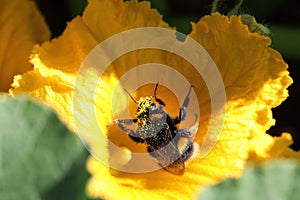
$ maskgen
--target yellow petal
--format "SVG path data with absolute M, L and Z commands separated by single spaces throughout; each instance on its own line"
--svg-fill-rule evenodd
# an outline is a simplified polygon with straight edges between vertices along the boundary
M 199 42 L 211 55 L 223 77 L 227 98 L 227 114 L 234 113 L 236 124 L 248 121 L 238 133 L 233 133 L 232 137 L 246 137 L 250 140 L 257 135 L 265 135 L 266 132 L 275 122 L 272 118 L 271 108 L 278 106 L 281 102 L 287 98 L 288 94 L 287 88 L 292 82 L 287 69 L 287 65 L 283 60 L 280 54 L 268 46 L 272 43 L 269 38 L 255 33 L 249 33 L 247 26 L 242 24 L 240 16 L 233 16 L 230 19 L 217 13 L 204 17 L 197 24 L 193 24 L 193 30 L 190 36 Z M 251 148 L 260 147 L 258 145 Z
M 281 137 L 276 137 L 274 138 L 269 135 L 262 135 L 254 137 L 251 142 L 252 142 L 252 146 L 256 146 L 253 149 L 257 150 L 255 151 L 250 152 L 250 155 L 249 160 L 253 162 L 258 163 L 265 161 L 269 159 L 286 158 L 296 159 L 300 159 L 300 152 L 293 151 L 289 146 L 293 143 L 292 136 L 288 133 L 282 133 Z
M 134 27 L 141 27 L 145 24 L 141 23 L 146 21 L 149 26 L 157 26 L 168 27 L 168 25 L 162 21 L 162 16 L 155 10 L 150 8 L 149 2 L 145 2 L 139 3 L 135 1 L 125 3 L 119 0 L 113 1 L 105 1 L 91 0 L 82 17 L 77 17 L 70 22 L 64 32 L 60 37 L 49 42 L 45 42 L 42 46 L 36 45 L 31 56 L 31 62 L 34 66 L 36 72 L 29 72 L 28 74 L 34 73 L 38 76 L 35 84 L 31 84 L 29 79 L 24 77 L 31 76 L 26 74 L 22 77 L 16 77 L 11 93 L 17 93 L 28 92 L 33 93 L 36 97 L 54 107 L 62 119 L 68 124 L 70 128 L 74 130 L 72 110 L 66 104 L 72 105 L 72 90 L 63 90 L 64 98 L 52 98 L 57 91 L 51 91 L 53 86 L 49 86 L 49 81 L 45 78 L 56 79 L 61 79 L 56 84 L 74 88 L 76 75 L 82 63 L 91 50 L 102 41 L 113 34 L 130 29 Z M 122 75 L 126 71 L 135 66 L 136 62 L 136 53 L 133 53 L 129 61 L 121 58 L 119 62 L 122 63 L 122 67 L 118 67 L 118 74 Z M 144 62 L 153 58 L 145 53 L 147 56 L 142 55 Z M 129 24 L 125 19 L 132 20 Z M 111 71 L 116 72 L 112 66 Z M 104 31 L 109 31 L 106 35 Z M 93 77 L 90 77 L 91 81 L 93 81 Z M 133 15 L 129 18 L 126 16 Z M 131 10 L 135 10 L 134 14 Z
M 0 3 L 0 33 L 1 31 L 0 40 L 0 72 L 1 76 L 0 81 L 0 91 L 4 91 L 7 92 L 13 80 L 13 76 L 17 74 L 21 74 L 32 68 L 29 62 L 29 56 L 34 44 L 39 44 L 50 39 L 50 32 L 43 18 L 37 8 L 34 2 L 26 0 L 1 0 Z
M 106 0 L 102 1 L 90 1 L 83 15 L 83 20 L 90 29 L 94 34 L 95 39 L 100 42 L 117 33 L 134 28 L 150 26 L 148 27 L 163 27 L 167 28 L 170 27 L 166 23 L 162 21 L 162 16 L 154 9 L 150 9 L 150 2 L 145 1 L 140 3 L 136 0 L 124 2 L 119 0 L 113 0 L 111 1 Z
M 136 175 L 119 172 L 109 172 L 114 176 L 109 179 L 107 171 L 92 158 L 88 163 L 88 168 L 93 175 L 88 187 L 89 193 L 96 197 L 101 196 L 110 199 L 116 198 L 113 193 L 109 193 L 102 186 L 111 181 L 117 187 L 116 191 L 120 191 L 123 197 L 137 197 L 141 195 L 146 198 L 154 198 L 158 195 L 167 199 L 177 198 L 189 199 L 197 188 L 202 189 L 203 185 L 212 184 L 227 177 L 239 176 L 242 172 L 250 151 L 259 151 L 260 145 L 268 147 L 269 143 L 255 145 L 254 138 L 261 136 L 266 136 L 266 132 L 274 123 L 270 109 L 280 104 L 287 96 L 287 87 L 292 83 L 287 71 L 287 66 L 282 59 L 279 53 L 269 48 L 270 40 L 257 34 L 249 33 L 248 29 L 241 23 L 239 17 L 232 17 L 229 22 L 227 17 L 215 14 L 203 18 L 197 25 L 210 27 L 210 31 L 194 28 L 191 36 L 206 48 L 214 59 L 223 77 L 228 97 L 226 107 L 226 117 L 221 137 L 207 157 L 201 159 L 197 158 L 188 164 L 185 174 L 181 177 L 175 177 L 163 171 L 159 171 L 146 174 Z M 180 60 L 175 56 L 169 55 L 168 60 L 173 67 L 188 78 L 191 83 L 195 86 L 201 109 L 206 109 L 208 96 L 203 80 L 196 78 L 193 70 L 184 60 Z M 195 140 L 201 144 L 208 126 L 208 121 L 202 120 L 201 125 Z M 121 131 L 114 130 L 120 141 L 120 145 L 134 145 L 124 139 L 120 139 Z M 167 105 L 175 99 L 164 93 Z M 177 181 L 186 184 L 177 185 Z M 246 43 L 246 48 L 242 46 Z
M 203 17 L 197 24 L 193 24 L 193 30 L 190 36 L 200 43 L 209 53 L 213 59 L 223 77 L 226 90 L 227 99 L 230 100 L 243 99 L 245 104 L 249 100 L 251 101 L 259 95 L 264 99 L 269 106 L 276 106 L 287 97 L 287 90 L 278 90 L 276 89 L 282 87 L 285 88 L 291 84 L 291 78 L 288 76 L 287 65 L 282 59 L 281 55 L 276 51 L 270 48 L 271 40 L 267 37 L 254 33 L 249 33 L 247 26 L 242 24 L 240 16 L 234 16 L 230 18 L 215 13 L 210 16 Z M 263 89 L 269 90 L 269 94 L 264 98 L 260 92 Z M 265 84 L 267 88 L 263 88 L 261 87 Z
M 91 152 L 99 159 L 91 158 L 87 164 L 88 169 L 93 176 L 88 184 L 87 190 L 91 196 L 112 199 L 121 198 L 175 199 L 192 199 L 197 191 L 203 189 L 205 185 L 212 184 L 228 177 L 236 177 L 241 174 L 248 159 L 248 154 L 251 150 L 257 153 L 260 149 L 253 144 L 253 139 L 259 136 L 263 136 L 268 128 L 275 123 L 271 115 L 271 108 L 280 104 L 287 96 L 287 87 L 291 82 L 284 62 L 279 53 L 270 49 L 270 39 L 248 31 L 247 26 L 242 24 L 239 17 L 235 16 L 229 19 L 219 14 L 203 17 L 198 23 L 193 25 L 193 30 L 190 36 L 199 42 L 208 51 L 215 62 L 223 78 L 227 96 L 225 119 L 223 128 L 219 139 L 217 126 L 212 128 L 213 134 L 208 138 L 209 142 L 216 142 L 214 147 L 205 158 L 197 157 L 186 165 L 186 170 L 183 176 L 176 176 L 168 173 L 163 169 L 147 173 L 127 173 L 116 170 L 107 166 L 110 161 L 121 165 L 132 160 L 129 152 L 146 152 L 145 146 L 135 143 L 117 127 L 107 129 L 106 125 L 112 120 L 112 107 L 122 111 L 126 105 L 126 96 L 121 88 L 117 88 L 117 98 L 121 103 L 112 100 L 119 78 L 125 73 L 137 65 L 150 62 L 155 62 L 169 65 L 187 78 L 194 87 L 201 110 L 200 126 L 194 141 L 202 145 L 210 123 L 210 98 L 207 87 L 201 76 L 197 74 L 191 65 L 177 56 L 154 50 L 136 51 L 120 57 L 107 69 L 99 82 L 97 82 L 97 72 L 91 70 L 77 75 L 81 63 L 88 54 L 98 43 L 119 32 L 137 27 L 150 26 L 168 27 L 162 20 L 160 15 L 146 2 L 139 3 L 136 1 L 124 2 L 117 0 L 91 0 L 82 17 L 78 17 L 69 23 L 63 35 L 59 38 L 36 48 L 31 61 L 36 66 L 34 70 L 16 78 L 12 93 L 29 92 L 54 108 L 62 119 L 88 143 Z M 173 116 L 178 114 L 179 103 L 174 94 L 166 88 L 160 86 L 159 95 L 167 102 L 166 110 Z M 109 160 L 113 153 L 107 138 L 117 146 L 128 149 L 124 154 L 120 155 L 121 160 Z M 139 88 L 134 96 L 149 96 L 153 94 L 153 83 Z M 35 77 L 37 81 L 31 81 L 30 77 Z M 222 119 L 223 115 L 218 115 L 216 119 Z M 73 99 L 74 95 L 73 88 L 77 96 Z M 78 112 L 74 114 L 74 106 Z

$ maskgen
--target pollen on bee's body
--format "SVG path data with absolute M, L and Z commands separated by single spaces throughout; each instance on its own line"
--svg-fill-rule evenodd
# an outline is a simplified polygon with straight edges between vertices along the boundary
M 138 102 L 138 106 L 142 109 L 146 109 L 150 107 L 152 104 L 153 106 L 153 103 L 150 97 L 144 97 L 146 98 L 142 97 L 141 97 Z
M 137 101 L 138 105 L 138 109 L 136 113 L 136 116 L 139 118 L 147 118 L 149 115 L 149 109 L 153 104 L 154 106 L 154 104 L 151 99 L 150 97 L 142 97 Z

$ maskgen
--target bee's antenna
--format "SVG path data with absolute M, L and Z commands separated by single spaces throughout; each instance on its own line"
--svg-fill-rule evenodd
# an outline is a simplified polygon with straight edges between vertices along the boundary
M 156 93 L 158 86 L 159 82 L 159 80 L 156 84 L 152 98 L 153 96 L 156 100 Z
M 125 91 L 132 100 L 137 104 L 138 104 L 138 101 L 133 98 L 129 92 L 125 89 L 124 88 Z

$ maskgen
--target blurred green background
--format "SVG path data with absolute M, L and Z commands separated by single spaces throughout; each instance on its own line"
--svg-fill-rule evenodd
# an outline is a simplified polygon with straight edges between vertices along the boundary
M 299 93 L 300 89 L 300 72 L 299 68 L 300 64 L 300 2 L 296 0 L 291 0 L 287 1 L 281 0 L 245 0 L 240 10 L 241 14 L 247 13 L 255 16 L 257 21 L 269 27 L 271 31 L 272 47 L 280 52 L 285 60 L 288 64 L 290 73 L 295 83 L 289 89 L 290 97 L 282 104 L 273 110 L 276 126 L 272 127 L 268 132 L 272 135 L 279 135 L 283 132 L 289 132 L 293 134 L 294 142 L 292 146 L 296 151 L 300 149 L 299 123 L 298 114 L 300 97 Z M 212 0 L 151 0 L 153 8 L 158 9 L 160 13 L 164 16 L 164 20 L 172 26 L 176 26 L 179 31 L 188 34 L 191 29 L 190 21 L 196 22 L 203 16 L 210 13 Z M 76 16 L 81 14 L 86 4 L 86 0 L 36 0 L 38 6 L 44 16 L 52 32 L 52 38 L 59 36 L 66 27 L 66 23 Z M 85 161 L 89 152 L 85 152 L 84 154 L 60 183 L 47 192 L 44 199 L 89 199 L 85 196 L 81 194 L 89 175 L 85 170 Z M 219 3 L 217 10 L 224 14 L 228 13 L 239 1 L 229 0 L 224 0 Z M 78 192 L 74 191 L 74 188 L 78 188 Z

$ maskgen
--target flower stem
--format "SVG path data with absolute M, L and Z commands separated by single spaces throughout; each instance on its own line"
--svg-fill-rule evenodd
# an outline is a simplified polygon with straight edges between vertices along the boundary
M 228 16 L 236 15 L 238 12 L 240 8 L 243 3 L 243 0 L 239 0 L 241 1 L 230 11 L 229 12 L 227 15 Z
M 219 0 L 213 0 L 211 11 L 211 13 L 216 12 L 217 11 L 217 7 L 218 3 Z

